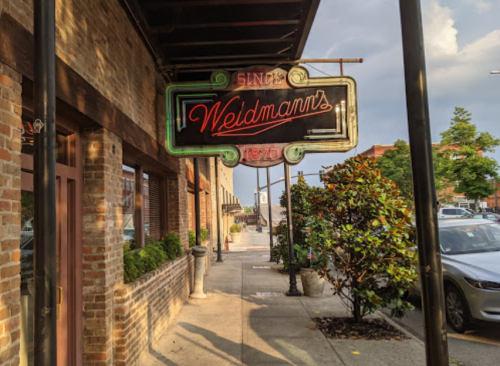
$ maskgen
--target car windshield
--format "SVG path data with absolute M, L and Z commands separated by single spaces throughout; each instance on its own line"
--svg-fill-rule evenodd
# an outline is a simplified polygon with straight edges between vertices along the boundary
M 450 255 L 457 254 L 476 253 L 492 251 L 500 251 L 500 224 L 472 224 L 470 225 L 464 225 L 440 228 L 439 233 L 441 249 L 443 254 Z

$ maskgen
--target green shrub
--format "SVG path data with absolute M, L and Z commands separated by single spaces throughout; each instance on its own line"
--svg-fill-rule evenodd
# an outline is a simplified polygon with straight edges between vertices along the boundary
M 163 250 L 165 251 L 168 260 L 171 260 L 176 258 L 182 256 L 183 253 L 180 239 L 175 233 L 171 232 L 162 240 Z
M 203 228 L 202 227 L 200 232 L 201 240 L 203 242 L 209 239 L 209 233 L 207 229 Z
M 189 231 L 189 247 L 192 247 L 196 245 L 196 232 L 194 231 Z M 202 242 L 203 242 L 209 239 L 209 233 L 207 229 L 203 228 L 201 228 L 200 233 L 200 237 Z
M 364 315 L 372 313 L 380 308 L 391 307 L 393 316 L 400 317 L 407 311 L 413 309 L 413 305 L 401 298 L 417 279 L 417 254 L 412 249 L 415 244 L 415 231 L 412 223 L 413 217 L 406 201 L 395 183 L 382 176 L 380 170 L 376 168 L 376 159 L 358 155 L 347 160 L 342 164 L 338 164 L 325 174 L 324 181 L 326 188 L 316 188 L 309 200 L 312 206 L 313 219 L 308 227 L 310 234 L 308 238 L 309 243 L 324 260 L 333 263 L 335 271 L 325 265 L 319 272 L 331 284 L 335 294 L 339 295 L 349 306 L 356 323 L 361 321 Z
M 310 198 L 314 189 L 307 184 L 303 176 L 300 176 L 297 183 L 291 186 L 292 221 L 294 250 L 294 263 L 299 263 L 300 259 L 298 255 L 303 250 L 308 251 L 310 247 L 307 239 L 310 236 L 308 228 L 311 220 L 311 207 Z M 273 247 L 273 256 L 278 264 L 282 260 L 284 266 L 283 271 L 288 273 L 289 269 L 288 236 L 288 224 L 284 218 L 277 227 L 273 227 L 273 232 L 277 237 L 277 241 Z M 286 194 L 284 191 L 280 199 L 280 205 L 286 209 L 287 205 L 287 199 Z M 286 219 L 286 210 L 281 213 Z M 301 248 L 298 251 L 297 246 Z
M 241 232 L 241 227 L 239 225 L 235 224 L 233 224 L 230 228 L 230 232 L 233 233 L 237 233 Z
M 247 224 L 245 223 L 243 223 L 243 228 L 246 228 L 247 226 Z
M 124 258 L 123 256 L 124 264 L 124 282 L 127 283 L 132 282 L 139 277 L 142 273 L 142 264 L 140 260 L 138 260 L 137 256 L 128 248 L 124 248 Z
M 133 251 L 129 246 L 124 246 L 124 282 L 129 283 L 134 281 L 143 274 L 156 269 L 162 265 L 165 261 L 175 259 L 183 254 L 180 238 L 174 233 L 170 233 L 162 241 L 150 243 L 142 249 Z
M 138 254 L 141 259 L 144 272 L 148 272 L 158 268 L 161 264 L 167 260 L 167 255 L 163 249 L 162 244 L 158 242 L 155 242 L 148 245 L 139 251 Z
M 195 231 L 189 231 L 189 247 L 197 246 L 196 245 L 196 235 Z

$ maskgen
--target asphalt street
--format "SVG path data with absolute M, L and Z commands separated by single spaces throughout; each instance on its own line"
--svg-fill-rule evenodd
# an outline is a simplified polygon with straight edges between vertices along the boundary
M 461 362 L 465 366 L 496 366 L 500 365 L 500 324 L 485 324 L 478 326 L 476 330 L 460 334 L 454 332 L 452 328 L 448 326 L 448 336 L 449 354 L 450 358 Z M 399 324 L 423 341 L 424 340 L 423 323 L 423 316 L 420 297 L 414 295 L 410 295 L 409 299 L 415 307 L 415 310 L 409 313 L 402 319 L 393 319 Z M 389 309 L 382 310 L 387 315 L 391 314 Z

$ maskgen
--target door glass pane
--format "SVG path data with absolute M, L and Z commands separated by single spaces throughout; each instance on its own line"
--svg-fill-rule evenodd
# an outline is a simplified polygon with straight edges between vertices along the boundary
M 21 339 L 20 352 L 21 366 L 29 366 L 34 365 L 33 356 L 33 307 L 34 297 L 33 274 L 33 248 L 34 234 L 33 229 L 34 207 L 34 197 L 33 192 L 26 191 L 22 191 L 21 200 L 21 294 Z

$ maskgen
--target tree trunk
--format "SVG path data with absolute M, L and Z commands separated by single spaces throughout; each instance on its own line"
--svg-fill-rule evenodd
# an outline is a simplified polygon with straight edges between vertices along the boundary
M 477 198 L 475 201 L 475 206 L 476 212 L 482 212 L 482 211 L 479 206 L 479 201 Z
M 354 301 L 353 302 L 353 312 L 352 312 L 355 322 L 358 323 L 362 321 L 361 308 L 359 298 L 355 297 Z

